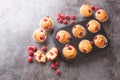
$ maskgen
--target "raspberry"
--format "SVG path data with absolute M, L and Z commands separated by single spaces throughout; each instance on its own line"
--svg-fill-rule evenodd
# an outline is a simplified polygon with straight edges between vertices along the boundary
M 94 39 L 96 40 L 97 38 L 95 35 Z
M 43 30 L 40 30 L 40 32 L 43 32 Z
M 82 36 L 83 35 L 81 31 L 79 34 L 79 36 Z
M 28 62 L 33 62 L 33 59 L 30 55 L 28 58 Z
M 50 67 L 52 68 L 50 69 L 55 69 L 56 68 L 55 64 L 52 63 Z
M 74 24 L 75 22 L 75 20 L 71 20 L 70 24 Z
M 57 61 L 54 63 L 56 67 L 57 67 L 61 64 Z
M 51 51 L 50 54 L 52 57 L 54 55 Z
M 61 14 L 61 18 L 64 19 L 65 17 L 65 16 Z
M 91 10 L 88 10 L 89 13 L 91 13 Z
M 35 51 L 37 50 L 37 47 L 36 46 L 32 46 L 32 50 Z
M 65 47 L 69 47 L 69 44 L 66 44 Z
M 28 51 L 29 56 L 33 56 L 34 54 L 35 53 L 31 50 Z
M 45 39 L 44 36 L 40 36 L 40 39 L 43 40 Z
M 63 23 L 66 24 L 67 24 L 67 20 L 63 20 Z
M 60 38 L 60 36 L 58 35 L 56 35 L 56 40 L 59 40 Z
M 70 18 L 70 16 L 69 15 L 65 15 L 65 17 L 68 21 Z
M 57 75 L 60 75 L 60 70 L 57 69 L 55 72 Z
M 100 14 L 100 11 L 97 11 L 97 14 Z
M 29 46 L 27 47 L 28 51 L 31 50 L 33 50 L 32 46 Z
M 73 38 L 69 37 L 68 36 L 68 40 L 71 40 Z
M 58 54 L 59 54 L 58 50 L 56 50 L 55 53 Z
M 51 58 L 48 58 L 48 61 L 51 61 Z
M 76 17 L 77 16 L 73 15 L 72 14 L 71 19 L 76 19 Z
M 86 27 L 89 27 L 89 24 L 87 22 Z
M 98 31 L 100 29 L 97 27 L 96 26 L 95 31 Z
M 63 23 L 63 19 L 61 17 L 59 21 L 58 20 L 59 23 Z
M 91 6 L 91 9 L 94 10 L 95 10 L 95 8 L 92 4 Z
M 83 53 L 86 53 L 87 52 L 86 49 L 83 49 Z
M 99 9 L 96 5 L 95 10 L 96 11 Z
M 60 19 L 60 17 L 55 18 L 59 21 Z
M 46 46 L 42 46 L 41 49 L 41 50 L 46 51 L 47 50 Z
M 61 17 L 61 13 L 60 12 L 56 14 L 58 15 L 56 16 Z
M 48 20 L 45 18 L 42 20 L 46 22 Z
M 72 50 L 72 48 L 70 47 L 68 47 L 68 50 Z
M 90 44 L 93 45 L 93 41 L 90 41 Z

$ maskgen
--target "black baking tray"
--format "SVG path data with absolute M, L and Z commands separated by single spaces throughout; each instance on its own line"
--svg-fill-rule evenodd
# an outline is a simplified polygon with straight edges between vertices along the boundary
M 57 30 L 55 32 L 53 36 L 53 37 L 55 44 L 59 51 L 60 55 L 63 59 L 65 61 L 69 62 L 73 62 L 77 60 L 84 59 L 82 58 L 88 57 L 94 54 L 101 53 L 101 52 L 106 50 L 110 45 L 110 40 L 109 40 L 105 31 L 102 24 L 98 21 L 100 23 L 101 27 L 101 28 L 97 33 L 93 33 L 89 32 L 86 26 L 86 25 L 90 19 L 88 20 L 84 20 L 71 25 L 68 25 Z M 78 46 L 79 42 L 84 39 L 89 39 L 87 40 L 93 41 L 95 35 L 98 35 L 96 34 L 101 34 L 105 36 L 107 40 L 107 42 L 106 47 L 102 48 L 100 48 L 96 47 L 93 43 L 93 48 L 91 52 L 87 54 L 85 54 L 79 51 Z M 74 59 L 70 59 L 70 60 L 65 58 L 62 53 L 62 50 L 65 45 L 65 44 L 69 44 L 74 46 L 76 48 L 77 52 L 77 57 Z M 67 43 L 63 44 L 58 42 L 55 38 L 56 35 L 58 31 L 60 31 L 61 30 L 65 30 L 69 32 L 72 38 L 72 40 L 71 40 Z M 80 24 L 81 25 L 85 28 L 86 32 L 86 35 L 82 38 L 78 39 L 80 38 L 75 38 L 72 33 L 72 29 L 74 25 L 77 25 L 75 24 Z

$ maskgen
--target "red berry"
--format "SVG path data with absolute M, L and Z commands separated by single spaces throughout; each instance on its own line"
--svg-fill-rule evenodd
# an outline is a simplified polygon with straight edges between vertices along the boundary
M 89 24 L 87 22 L 86 27 L 89 27 Z
M 60 36 L 58 35 L 56 35 L 56 40 L 59 40 L 60 38 Z
M 57 75 L 60 75 L 60 70 L 57 69 L 55 72 Z
M 73 26 L 73 28 L 76 28 L 76 26 Z
M 34 54 L 35 53 L 31 50 L 28 51 L 29 56 L 33 56 Z
M 75 20 L 71 20 L 70 24 L 74 24 L 75 22 Z
M 30 55 L 28 58 L 28 62 L 33 62 L 33 59 Z
M 54 55 L 51 51 L 50 54 L 52 57 Z
M 42 55 L 40 55 L 38 56 L 39 60 L 42 58 Z
M 97 14 L 100 14 L 100 11 L 97 11 Z
M 90 44 L 93 45 L 93 41 L 90 41 Z
M 94 39 L 96 40 L 97 38 L 95 35 Z
M 57 67 L 61 64 L 57 61 L 54 63 L 56 67 Z
M 69 44 L 66 44 L 65 47 L 69 47 Z
M 56 67 L 55 64 L 52 63 L 50 67 L 53 69 L 57 68 Z
M 45 39 L 44 36 L 40 36 L 40 39 L 43 40 Z
M 87 52 L 86 49 L 83 49 L 83 53 L 86 53 Z
M 73 15 L 72 14 L 71 19 L 75 19 L 76 17 L 77 16 Z
M 72 48 L 70 47 L 68 47 L 68 50 L 72 50 Z
M 95 31 L 98 31 L 100 29 L 97 27 L 96 26 Z
M 63 20 L 63 23 L 66 24 L 67 24 L 67 20 Z
M 91 10 L 88 10 L 89 13 L 91 13 Z
M 40 32 L 43 32 L 43 30 L 40 30 Z
M 69 36 L 68 39 L 69 40 L 73 39 Z
M 32 46 L 33 51 L 36 51 L 37 49 L 37 47 L 36 46 Z
M 95 8 L 92 4 L 91 6 L 91 9 L 94 10 L 95 10 Z
M 61 13 L 60 12 L 56 14 L 58 15 L 56 16 L 61 17 Z
M 42 20 L 46 22 L 48 20 L 45 18 Z
M 65 15 L 65 17 L 68 21 L 70 18 L 70 16 L 69 15 Z
M 65 17 L 65 16 L 61 14 L 61 18 L 64 19 Z
M 27 47 L 28 51 L 31 50 L 33 50 L 32 46 L 29 46 Z
M 51 58 L 48 58 L 48 61 L 51 61 Z
M 47 50 L 46 46 L 42 46 L 41 49 L 41 50 L 46 51 Z
M 60 19 L 60 17 L 55 18 L 59 21 Z
M 61 17 L 58 22 L 61 23 L 63 23 L 63 19 Z
M 82 36 L 83 35 L 81 31 L 79 34 L 79 36 Z
M 99 9 L 96 5 L 95 10 L 96 11 Z

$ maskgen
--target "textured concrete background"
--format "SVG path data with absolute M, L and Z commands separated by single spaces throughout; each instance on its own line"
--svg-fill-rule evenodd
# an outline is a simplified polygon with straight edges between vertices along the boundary
M 120 42 L 120 0 L 0 0 L 0 80 L 120 80 L 120 48 L 119 50 Z M 42 65 L 34 61 L 34 63 L 33 64 L 29 64 L 26 59 L 27 59 L 27 52 L 26 47 L 29 45 L 35 45 L 39 47 L 37 48 L 40 48 L 40 44 L 38 44 L 33 41 L 31 36 L 34 29 L 39 28 L 38 24 L 40 19 L 43 17 L 48 15 L 48 16 L 52 17 L 55 22 L 55 29 L 60 28 L 64 25 L 62 25 L 57 23 L 55 19 L 57 11 L 62 11 L 63 13 L 76 14 L 77 16 L 77 20 L 83 20 L 79 13 L 79 8 L 83 2 L 87 2 L 88 4 L 92 4 L 100 7 L 106 9 L 109 15 L 109 19 L 110 20 L 105 23 L 104 24 L 104 28 L 107 33 L 107 34 L 111 41 L 111 47 L 109 48 L 105 51 L 101 53 L 82 60 L 71 64 L 61 61 L 61 64 L 59 68 L 60 69 L 62 73 L 60 77 L 56 75 L 55 75 L 54 71 L 49 68 L 50 62 L 48 62 L 44 65 Z M 47 43 L 42 43 L 45 45 L 49 48 L 55 45 L 52 38 L 51 37 L 52 33 L 48 33 L 48 39 Z

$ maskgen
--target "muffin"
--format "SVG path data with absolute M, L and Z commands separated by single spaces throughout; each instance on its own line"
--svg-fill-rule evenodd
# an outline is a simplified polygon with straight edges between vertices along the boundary
M 40 25 L 43 29 L 47 30 L 47 31 L 52 29 L 54 25 L 54 23 L 52 19 L 48 16 L 45 17 L 40 20 Z
M 87 54 L 91 52 L 92 48 L 92 46 L 91 41 L 84 39 L 86 40 L 82 40 L 79 44 L 78 46 L 80 51 L 83 53 Z
M 99 48 L 104 48 L 106 46 L 107 40 L 103 35 L 99 34 L 94 37 L 94 42 L 95 46 L 97 46 Z
M 72 33 L 74 37 L 79 38 L 81 38 L 85 36 L 86 32 L 84 28 L 83 29 L 82 25 L 75 25 L 72 29 Z
M 95 15 L 96 19 L 100 21 L 100 22 L 104 22 L 108 20 L 108 15 L 106 11 L 102 9 L 100 9 L 96 11 Z
M 46 40 L 47 36 L 46 31 L 43 29 L 36 29 L 33 33 L 33 39 L 37 42 L 44 42 Z
M 46 54 L 47 59 L 50 61 L 56 59 L 56 58 L 58 55 L 58 49 L 54 47 L 52 47 Z
M 93 13 L 93 11 L 89 5 L 82 5 L 80 8 L 80 14 L 84 17 L 90 17 Z
M 71 36 L 70 35 L 67 31 L 63 30 L 60 30 L 56 35 L 56 40 L 59 40 L 57 41 L 61 43 L 65 43 L 69 42 L 70 39 L 71 41 Z
M 34 54 L 34 56 L 35 60 L 39 62 L 44 63 L 46 62 L 46 57 L 41 50 L 37 50 Z
M 74 46 L 67 44 L 66 44 L 62 51 L 63 54 L 66 59 L 72 59 L 76 58 L 77 52 Z
M 88 25 L 86 25 L 88 29 L 91 33 L 95 33 L 99 31 L 101 27 L 99 22 L 95 20 L 91 20 L 86 24 Z

